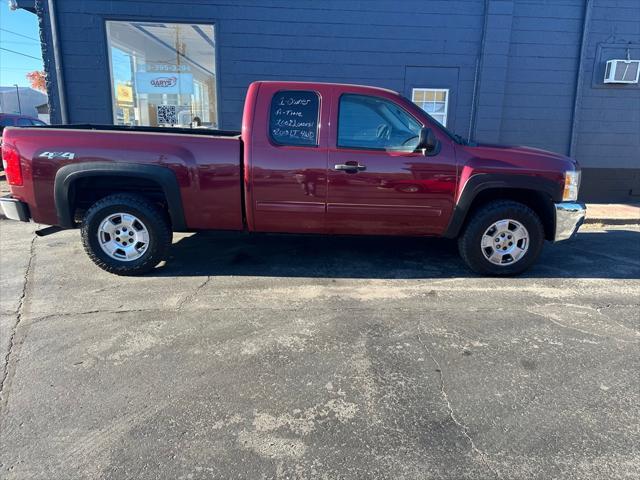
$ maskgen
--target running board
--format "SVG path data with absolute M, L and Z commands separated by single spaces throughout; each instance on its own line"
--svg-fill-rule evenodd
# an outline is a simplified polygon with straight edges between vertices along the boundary
M 36 230 L 35 233 L 37 236 L 42 237 L 53 234 L 65 229 L 61 227 L 57 226 L 51 226 L 38 230 Z

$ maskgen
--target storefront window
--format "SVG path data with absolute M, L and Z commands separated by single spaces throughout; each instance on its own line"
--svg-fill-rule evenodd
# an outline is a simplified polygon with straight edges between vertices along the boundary
M 161 126 L 171 127 L 218 128 L 216 86 L 214 25 L 129 22 L 109 21 L 106 26 L 110 58 L 113 99 L 114 124 L 120 125 Z

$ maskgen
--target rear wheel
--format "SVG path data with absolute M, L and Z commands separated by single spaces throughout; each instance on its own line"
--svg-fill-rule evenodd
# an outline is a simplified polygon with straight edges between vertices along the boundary
M 120 275 L 138 275 L 148 272 L 167 257 L 172 239 L 172 233 L 167 216 L 163 211 L 144 197 L 128 194 L 117 194 L 103 198 L 90 207 L 84 218 L 81 229 L 82 242 L 86 252 L 94 263 L 106 271 Z
M 544 231 L 542 223 L 536 213 L 524 204 L 512 201 L 496 201 L 488 204 L 478 210 L 470 220 L 458 241 L 459 250 L 463 259 L 471 269 L 478 273 L 497 276 L 505 276 L 516 275 L 528 269 L 537 259 L 541 251 L 544 241 Z

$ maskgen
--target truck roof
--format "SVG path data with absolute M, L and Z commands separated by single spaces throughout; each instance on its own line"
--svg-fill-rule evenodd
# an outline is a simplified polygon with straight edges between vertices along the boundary
M 278 85 L 284 88 L 289 87 L 304 87 L 311 88 L 326 87 L 326 86 L 338 88 L 360 89 L 370 91 L 380 91 L 396 95 L 400 95 L 398 92 L 387 88 L 364 85 L 343 83 L 323 82 L 288 81 L 256 81 L 251 84 L 272 84 Z

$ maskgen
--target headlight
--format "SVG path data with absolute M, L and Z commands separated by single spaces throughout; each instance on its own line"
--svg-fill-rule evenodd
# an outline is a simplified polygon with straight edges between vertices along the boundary
M 578 197 L 578 193 L 580 184 L 581 173 L 580 170 L 574 170 L 570 171 L 565 171 L 565 178 L 563 196 L 563 201 L 576 201 Z

